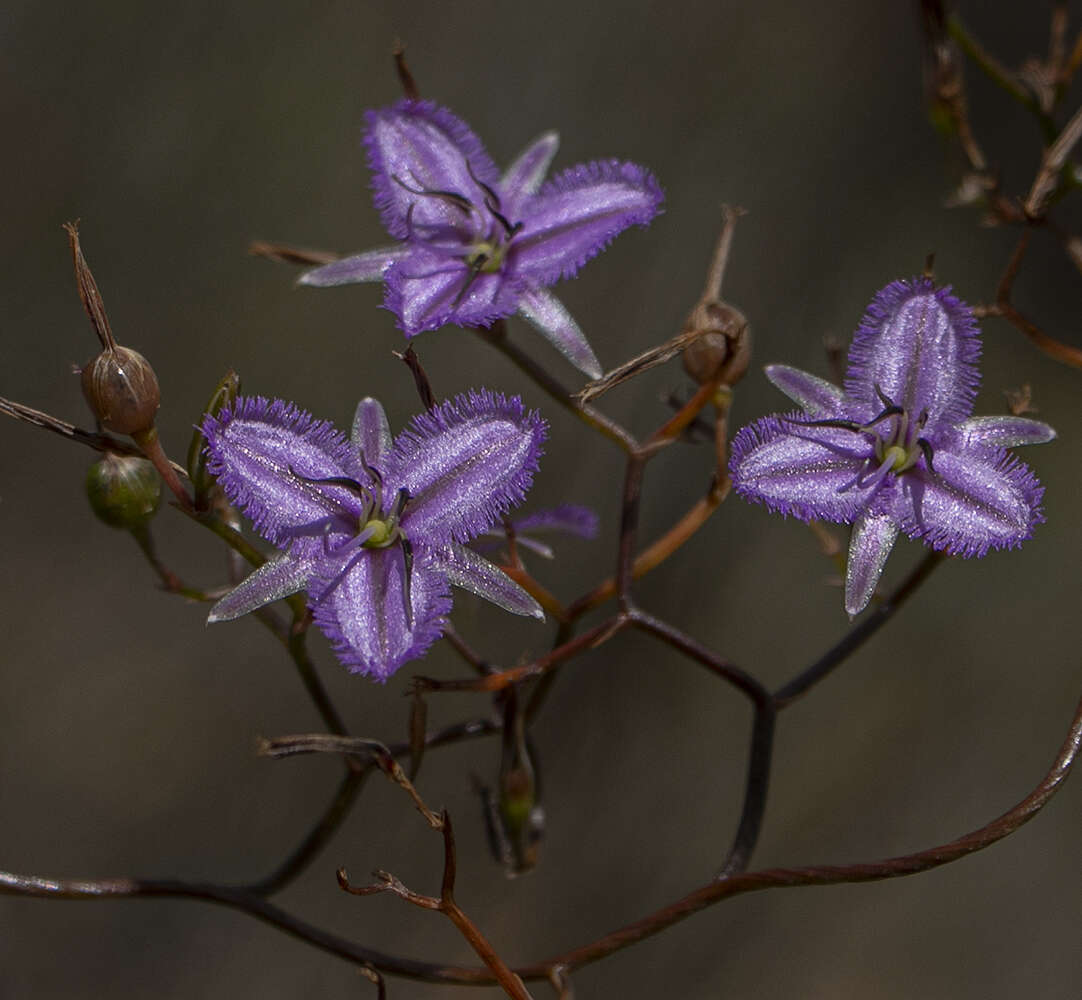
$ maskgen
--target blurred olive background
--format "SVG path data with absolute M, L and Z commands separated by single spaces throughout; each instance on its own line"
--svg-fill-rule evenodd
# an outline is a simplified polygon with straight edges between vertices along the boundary
M 760 368 L 776 360 L 828 375 L 823 336 L 847 338 L 876 289 L 936 258 L 937 273 L 969 302 L 990 299 L 1015 234 L 979 226 L 978 211 L 942 207 L 958 178 L 950 150 L 929 127 L 921 96 L 921 43 L 914 3 L 536 3 L 229 2 L 68 4 L 9 0 L 0 16 L 1 394 L 89 426 L 73 369 L 98 349 L 76 294 L 62 222 L 76 217 L 117 337 L 152 359 L 164 391 L 159 424 L 166 447 L 180 460 L 207 396 L 230 366 L 251 392 L 284 397 L 346 426 L 361 395 L 381 397 L 396 428 L 419 407 L 407 371 L 390 353 L 404 344 L 376 286 L 296 290 L 291 269 L 246 255 L 254 237 L 349 252 L 384 244 L 358 138 L 363 110 L 398 98 L 389 49 L 401 37 L 423 93 L 463 115 L 504 165 L 536 134 L 555 126 L 563 138 L 555 169 L 609 155 L 649 164 L 667 190 L 666 212 L 647 231 L 633 230 L 559 290 L 608 368 L 674 334 L 698 295 L 725 201 L 745 207 L 724 291 L 753 323 L 756 364 L 736 393 L 735 426 L 785 405 Z M 340 764 L 328 759 L 259 760 L 255 738 L 321 728 L 289 661 L 254 620 L 203 628 L 206 609 L 162 592 L 132 541 L 94 521 L 81 492 L 89 451 L 10 420 L 0 424 L 0 598 L 4 636 L 0 706 L 0 868 L 52 876 L 142 875 L 242 882 L 263 875 L 295 845 L 334 791 Z M 1081 687 L 1079 373 L 1054 364 L 1003 322 L 987 322 L 980 413 L 1005 412 L 1004 390 L 1031 383 L 1040 416 L 1059 428 L 1059 441 L 1025 453 L 1046 486 L 1046 523 L 1020 551 L 943 565 L 897 620 L 780 721 L 769 807 L 755 866 L 856 862 L 909 852 L 952 839 L 1015 804 L 1043 774 L 1062 739 Z M 420 775 L 421 794 L 454 814 L 460 847 L 458 899 L 511 963 L 572 947 L 643 915 L 709 879 L 725 854 L 739 811 L 751 714 L 742 697 L 647 637 L 621 637 L 566 669 L 535 727 L 550 822 L 539 869 L 511 882 L 488 855 L 472 775 L 495 778 L 495 740 L 431 753 Z M 574 976 L 578 997 L 1076 997 L 1082 977 L 1079 778 L 1030 825 L 987 853 L 909 880 L 738 897 Z M 354 968 L 234 912 L 188 901 L 54 902 L 0 897 L 0 997 L 349 997 L 375 995 Z M 691 545 L 635 589 L 642 603 L 776 687 L 846 632 L 840 591 L 808 528 L 731 498 Z M 447 921 L 391 898 L 348 898 L 335 888 L 334 868 L 391 870 L 419 891 L 438 891 L 441 846 L 400 792 L 374 779 L 334 842 L 278 901 L 297 914 L 375 947 L 433 960 L 476 962 Z M 480 384 L 520 393 L 552 421 L 548 450 L 530 504 L 591 503 L 605 522 L 598 541 L 560 543 L 557 563 L 532 565 L 540 579 L 569 600 L 613 566 L 622 467 L 617 449 L 582 429 L 471 333 L 447 329 L 414 342 L 441 396 Z M 346 674 L 313 633 L 318 668 L 354 732 L 391 742 L 405 735 L 410 675 L 462 676 L 467 670 L 442 643 L 383 687 Z M 975 128 L 1011 193 L 1027 190 L 1040 153 L 1040 134 L 1026 113 L 969 70 Z M 1017 303 L 1055 335 L 1078 345 L 1082 278 L 1043 232 L 1017 284 Z M 649 467 L 641 538 L 654 538 L 704 492 L 710 472 L 709 448 L 679 445 Z M 1010 65 L 1046 49 L 1048 5 L 971 4 L 962 9 L 987 45 Z M 553 627 L 508 619 L 461 594 L 453 616 L 460 631 L 497 663 L 543 652 Z M 155 522 L 162 558 L 198 586 L 224 583 L 224 556 L 216 541 L 167 507 Z M 610 394 L 604 408 L 642 433 L 666 417 L 665 394 L 688 388 L 675 363 Z M 432 698 L 433 724 L 488 713 L 485 699 Z M 511 336 L 572 384 L 576 373 L 519 321 Z M 391 980 L 391 998 L 496 995 Z M 885 574 L 896 583 L 922 550 L 902 540 Z

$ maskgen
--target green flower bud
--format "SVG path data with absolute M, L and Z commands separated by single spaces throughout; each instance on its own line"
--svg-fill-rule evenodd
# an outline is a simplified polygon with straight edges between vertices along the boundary
M 103 457 L 91 465 L 87 473 L 86 486 L 88 500 L 96 516 L 111 527 L 133 531 L 141 530 L 156 513 L 161 499 L 160 479 L 152 463 L 142 458 L 106 453 Z

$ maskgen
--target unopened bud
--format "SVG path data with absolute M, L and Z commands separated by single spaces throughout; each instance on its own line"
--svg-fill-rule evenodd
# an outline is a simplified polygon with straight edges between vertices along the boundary
M 722 385 L 732 386 L 742 378 L 750 364 L 751 350 L 750 326 L 741 311 L 726 303 L 715 300 L 701 301 L 689 316 L 685 330 L 701 334 L 683 352 L 683 365 L 689 376 L 701 385 L 716 380 Z
M 130 348 L 115 346 L 104 350 L 82 370 L 82 388 L 88 404 L 103 428 L 120 434 L 137 435 L 152 430 L 160 401 L 160 390 L 153 368 L 143 356 Z
M 152 463 L 142 458 L 108 453 L 89 467 L 86 482 L 87 496 L 92 509 L 99 519 L 114 528 L 137 531 L 147 524 L 157 511 L 161 496 L 159 477 Z

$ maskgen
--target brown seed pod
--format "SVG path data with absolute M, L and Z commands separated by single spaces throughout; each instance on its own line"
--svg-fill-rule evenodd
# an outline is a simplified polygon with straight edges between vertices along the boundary
M 82 388 L 88 404 L 103 428 L 121 434 L 137 435 L 152 430 L 160 401 L 160 390 L 153 368 L 143 356 L 130 348 L 116 346 L 104 350 L 82 370 Z
M 719 377 L 723 385 L 732 386 L 743 377 L 750 363 L 751 351 L 750 328 L 746 318 L 738 309 L 721 301 L 709 300 L 698 304 L 689 317 L 685 329 L 689 331 L 702 331 L 702 335 L 686 348 L 683 354 L 683 365 L 689 376 L 702 385 Z

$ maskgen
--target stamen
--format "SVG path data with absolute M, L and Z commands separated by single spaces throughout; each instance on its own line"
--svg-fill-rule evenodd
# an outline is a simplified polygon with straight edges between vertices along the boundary
M 904 411 L 901 407 L 890 404 L 870 421 L 866 424 L 860 425 L 860 429 L 865 430 L 870 429 L 882 421 L 892 416 L 897 416 L 904 415 Z
M 322 485 L 338 486 L 347 490 L 365 503 L 371 503 L 370 492 L 362 485 L 352 478 L 342 477 L 310 478 L 299 473 L 291 466 L 287 466 L 289 473 L 304 483 L 317 486 Z
M 368 476 L 376 483 L 380 486 L 384 485 L 381 473 L 375 468 L 368 463 L 362 449 L 359 454 L 360 460 L 362 467 Z
M 501 202 L 496 192 L 489 186 L 475 175 L 469 160 L 467 158 L 466 163 L 467 171 L 472 180 L 481 188 L 485 195 L 485 206 L 492 215 L 502 226 L 508 239 L 512 238 L 522 227 L 522 222 L 511 224 L 501 211 Z
M 924 437 L 919 437 L 916 442 L 920 449 L 924 457 L 926 465 L 930 473 L 937 474 L 933 464 L 934 451 L 931 444 Z
M 831 427 L 848 430 L 859 433 L 865 429 L 864 426 L 859 424 L 854 421 L 841 419 L 826 419 L 814 421 L 806 421 L 789 418 L 782 418 L 788 422 L 798 426 L 817 427 Z
M 887 408 L 895 407 L 896 405 L 882 390 L 878 383 L 873 383 L 874 390 L 881 403 Z
M 455 192 L 436 190 L 415 189 L 411 187 L 396 175 L 391 175 L 392 180 L 409 193 L 419 196 L 436 198 L 459 209 L 466 215 L 470 215 L 473 210 L 473 205 L 467 198 Z

